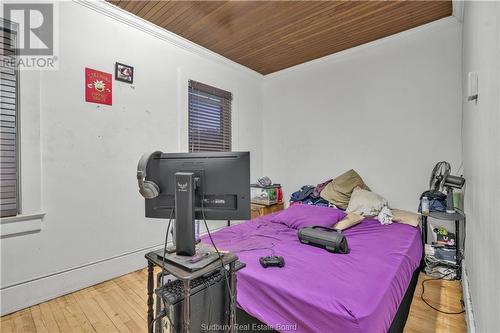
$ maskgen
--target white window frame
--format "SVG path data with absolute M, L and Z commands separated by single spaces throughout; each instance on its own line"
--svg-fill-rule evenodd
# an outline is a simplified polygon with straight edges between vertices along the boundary
M 0 218 L 0 238 L 5 238 L 40 231 L 42 227 L 42 221 L 45 215 L 42 209 L 41 195 L 42 191 L 41 184 L 41 155 L 40 120 L 41 104 L 40 106 L 41 71 L 21 70 L 17 69 L 17 91 L 16 116 L 17 136 L 16 145 L 18 161 L 17 165 L 18 175 L 17 180 L 18 184 L 17 191 L 17 215 L 8 217 Z M 9 22 L 5 19 L 0 18 L 1 25 L 19 33 L 19 25 L 14 22 Z M 30 133 L 29 137 L 23 133 Z

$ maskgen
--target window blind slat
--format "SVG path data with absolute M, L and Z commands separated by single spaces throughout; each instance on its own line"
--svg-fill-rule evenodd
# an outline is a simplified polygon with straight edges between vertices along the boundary
M 0 110 L 0 115 L 15 115 L 15 110 L 1 109 Z
M 194 118 L 192 116 L 189 122 L 192 123 L 209 122 L 217 125 L 217 127 L 224 126 L 221 122 L 221 118 L 225 118 L 223 117 L 219 117 L 218 115 L 206 113 L 197 113 Z M 226 121 L 229 120 L 226 116 Z M 190 113 L 194 113 L 193 111 Z M 198 112 L 200 111 L 195 111 Z
M 193 152 L 198 151 L 231 151 L 231 107 L 232 93 L 194 81 L 189 81 L 189 129 L 188 133 L 189 137 L 189 151 Z
M 5 174 L 2 174 L 2 179 L 5 180 L 13 180 L 17 179 L 17 177 L 16 173 L 9 173 Z
M 229 135 L 230 134 L 226 131 L 225 133 L 224 131 L 218 132 L 213 133 L 213 132 L 198 130 L 192 130 L 191 132 L 190 130 L 190 134 L 196 137 L 205 137 L 208 139 L 210 139 L 220 141 L 222 142 L 223 140 L 222 136 L 227 135 Z
M 0 192 L 0 199 L 5 199 L 12 198 L 16 196 L 15 188 L 14 187 L 13 191 L 9 192 Z
M 16 204 L 17 201 L 15 197 L 10 197 L 12 198 L 4 198 L 0 199 L 0 203 L 3 205 L 12 204 Z
M 0 192 L 3 198 L 10 197 L 12 193 L 16 193 L 16 187 L 14 186 L 1 186 L 0 188 Z
M 7 30 L 0 24 L 0 173 L 1 177 L 0 182 L 0 217 L 16 216 L 18 212 L 18 175 L 17 128 L 18 124 L 17 111 L 17 103 L 18 75 L 16 70 L 11 67 L 15 56 L 16 49 L 12 46 L 16 46 L 16 35 L 15 31 Z
M 0 33 L 0 40 L 2 43 L 10 45 L 11 41 L 10 36 L 11 35 L 7 36 L 2 33 Z
M 15 123 L 16 118 L 15 116 L 0 115 L 0 121 L 12 122 L 14 121 Z
M 15 92 L 10 92 L 2 90 L 0 90 L 0 97 L 5 98 L 10 98 L 15 100 L 16 98 Z
M 6 108 L 2 107 L 0 107 L 0 115 L 3 116 L 14 116 L 16 115 L 16 111 L 15 108 L 13 109 Z
M 16 85 L 15 81 L 9 80 L 0 80 L 0 86 L 5 87 L 10 87 L 15 88 L 16 86 Z M 1 60 L 0 60 L 1 63 L 3 61 Z
M 199 141 L 198 139 L 194 140 L 194 142 L 201 146 L 202 145 L 222 145 L 224 144 L 224 140 L 221 138 L 222 139 L 217 139 L 211 138 L 207 136 L 203 136 L 205 137 L 200 137 Z
M 0 72 L 0 77 L 2 80 L 14 82 L 16 81 L 16 75 L 14 74 L 10 74 L 2 72 Z
M 3 103 L 0 103 L 0 109 L 5 110 L 15 110 L 15 105 Z
M 15 70 L 11 68 L 1 67 L 0 68 L 0 73 L 2 73 L 8 75 L 15 76 Z
M 5 92 L 1 91 L 0 94 L 1 102 L 10 103 L 10 104 L 15 103 L 16 98 L 15 93 L 10 92 L 12 93 Z
M 222 116 L 222 114 L 220 106 L 218 107 L 213 106 L 209 106 L 199 103 L 196 101 L 191 100 L 191 106 L 190 111 L 213 116 Z
M 14 168 L 2 168 L 1 170 L 1 174 L 4 175 L 12 174 L 16 174 L 17 170 Z
M 3 92 L 10 92 L 15 93 L 15 87 L 7 86 L 0 83 L 0 91 Z
M 222 105 L 222 100 L 219 98 L 215 99 L 211 99 L 211 98 L 199 95 L 193 95 L 192 98 L 193 103 L 204 106 L 208 108 L 220 109 Z
M 17 215 L 17 209 L 7 210 L 8 209 L 4 210 L 3 207 L 0 211 L 0 217 L 6 217 L 13 216 Z
M 5 120 L 1 119 L 0 122 L 0 126 L 3 127 L 15 127 L 16 123 L 14 119 L 14 121 Z M 13 117 L 9 115 L 0 115 L 0 117 L 4 117 L 2 116 L 9 117 Z
M 9 158 L 16 157 L 16 152 L 11 150 L 2 150 L 4 149 L 0 150 L 0 158 L 1 156 L 3 160 L 4 156 L 5 158 Z
M 2 48 L 0 52 L 1 55 L 10 56 L 8 55 L 13 55 L 16 53 L 14 53 L 15 51 L 10 49 L 4 48 Z
M 0 140 L 0 144 L 2 147 L 7 146 L 15 146 L 15 140 L 1 139 Z M 3 165 L 3 160 L 2 163 Z
M 16 180 L 6 180 L 2 179 L 1 181 L 0 179 L 0 186 L 15 186 L 16 184 Z
M 15 140 L 16 138 L 16 134 L 12 133 L 5 133 L 1 131 L 0 132 L 0 139 L 6 139 Z
M 1 204 L 0 206 L 2 207 L 2 211 L 5 210 L 16 209 L 16 203 L 14 202 L 15 203 Z
M 16 128 L 14 127 L 9 127 L 3 126 L 3 122 L 2 121 L 2 126 L 0 127 L 0 131 L 4 133 L 14 133 L 15 135 L 16 131 Z
M 4 151 L 16 150 L 16 149 L 15 145 L 1 145 L 0 148 L 3 152 Z
M 196 117 L 190 119 L 201 119 L 199 118 L 207 119 L 211 119 L 218 120 L 222 118 L 223 118 L 229 122 L 231 118 L 231 115 L 227 113 L 221 112 L 221 110 L 212 110 L 201 107 L 194 106 L 190 111 L 192 113 L 196 113 Z

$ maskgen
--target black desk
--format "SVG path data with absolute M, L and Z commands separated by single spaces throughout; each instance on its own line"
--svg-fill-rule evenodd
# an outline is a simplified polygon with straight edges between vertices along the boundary
M 190 332 L 190 325 L 191 321 L 190 314 L 190 282 L 194 279 L 203 276 L 222 267 L 219 259 L 201 269 L 193 272 L 187 271 L 178 266 L 165 262 L 164 270 L 179 279 L 183 281 L 184 289 L 184 301 L 183 326 L 186 333 Z M 147 319 L 148 333 L 153 333 L 154 329 L 153 327 L 154 313 L 153 307 L 154 305 L 154 299 L 153 295 L 154 291 L 154 265 L 163 268 L 163 259 L 154 252 L 148 252 L 145 256 L 148 262 L 148 272 L 147 293 L 148 297 L 147 304 L 148 308 L 147 315 Z M 229 265 L 229 283 L 233 297 L 230 303 L 229 332 L 235 332 L 235 326 L 236 320 L 235 315 L 236 303 L 236 283 L 235 264 L 238 257 L 232 253 L 228 252 L 223 254 L 222 258 L 224 265 Z
M 459 212 L 451 213 L 431 211 L 426 215 L 422 214 L 423 238 L 424 248 L 427 243 L 427 221 L 429 217 L 441 220 L 455 221 L 455 228 L 456 254 L 455 252 L 457 266 L 456 271 L 456 279 L 459 280 L 461 279 L 462 264 L 461 242 L 460 231 L 460 223 L 463 222 L 465 228 L 466 219 L 464 214 Z M 424 249 L 424 257 L 425 255 L 425 247 Z

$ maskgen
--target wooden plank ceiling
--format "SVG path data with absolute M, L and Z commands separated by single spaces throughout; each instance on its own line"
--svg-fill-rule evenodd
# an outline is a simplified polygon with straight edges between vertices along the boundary
M 262 74 L 267 74 L 334 53 L 406 30 L 453 14 L 451 1 L 126 1 L 110 0 L 110 2 L 132 13 Z

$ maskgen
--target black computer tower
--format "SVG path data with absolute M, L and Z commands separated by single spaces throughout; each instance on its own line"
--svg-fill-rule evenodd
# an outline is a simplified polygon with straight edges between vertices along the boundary
M 206 332 L 223 332 L 228 330 L 229 324 L 229 295 L 227 287 L 226 277 L 223 273 L 219 272 L 209 278 L 200 278 L 207 280 L 201 288 L 197 287 L 190 297 L 191 319 L 191 333 Z M 164 307 L 166 307 L 166 312 L 170 319 L 166 317 L 157 320 L 155 324 L 155 333 L 179 333 L 183 332 L 183 313 L 184 303 L 182 299 L 177 301 L 172 304 L 164 297 L 165 293 L 172 292 L 182 292 L 182 288 L 178 287 L 183 285 L 170 275 L 165 276 L 162 282 L 161 273 L 158 273 L 158 286 L 164 285 L 162 288 L 157 288 L 156 295 L 156 314 L 155 318 L 160 314 Z M 170 330 L 170 320 L 174 328 Z

